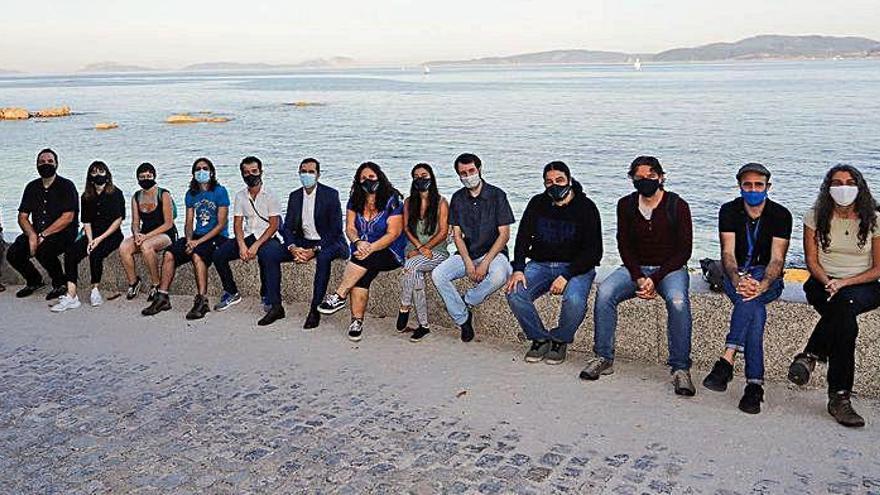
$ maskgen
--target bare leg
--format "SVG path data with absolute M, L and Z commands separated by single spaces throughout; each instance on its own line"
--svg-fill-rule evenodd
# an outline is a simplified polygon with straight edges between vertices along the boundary
M 198 254 L 192 254 L 192 262 L 196 279 L 197 291 L 199 295 L 205 295 L 207 291 L 207 281 L 208 273 L 206 264 Z
M 133 238 L 129 237 L 124 240 L 120 246 L 119 251 L 119 256 L 124 268 L 126 278 L 129 284 L 130 285 L 136 282 L 136 272 L 134 258 L 134 253 L 136 252 L 137 248 L 134 242 Z M 155 255 L 154 257 L 154 263 L 155 261 Z
M 160 281 L 160 277 L 158 253 L 170 245 L 170 239 L 164 235 L 151 238 L 142 243 L 141 252 L 150 277 L 151 285 L 159 285 Z
M 173 280 L 175 273 L 175 265 L 174 256 L 170 252 L 166 252 L 164 256 L 162 267 L 162 275 L 161 279 L 160 290 L 167 292 Z
M 367 271 L 367 269 L 358 265 L 348 262 L 345 268 L 341 282 L 336 291 L 338 295 L 344 298 L 347 297 L 349 293 L 357 282 L 360 280 Z
M 731 348 L 727 348 L 724 353 L 722 358 L 731 364 L 735 363 L 734 362 L 736 353 L 736 350 Z
M 350 302 L 351 313 L 353 318 L 363 320 L 368 301 L 369 291 L 363 288 L 355 287 L 350 290 L 351 301 Z

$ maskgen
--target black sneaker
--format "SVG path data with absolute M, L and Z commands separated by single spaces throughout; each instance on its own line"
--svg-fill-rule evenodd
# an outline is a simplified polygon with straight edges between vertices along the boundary
M 131 300 L 135 299 L 138 295 L 140 291 L 142 280 L 138 276 L 135 282 L 129 285 L 126 294 L 126 299 Z M 148 299 L 148 302 L 152 302 L 152 299 Z
M 332 314 L 344 308 L 345 307 L 346 299 L 333 292 L 325 297 L 324 301 L 320 303 L 317 309 L 321 314 Z
M 403 332 L 406 330 L 409 317 L 409 311 L 405 312 L 399 310 L 396 322 L 396 328 L 398 332 Z
M 810 376 L 815 367 L 818 357 L 812 354 L 803 352 L 795 356 L 795 357 L 789 368 L 787 377 L 789 381 L 797 385 L 802 386 L 808 383 L 810 379 Z
M 702 383 L 704 387 L 717 392 L 723 392 L 727 390 L 728 383 L 733 379 L 733 365 L 721 357 L 714 365 L 712 370 L 704 379 Z
M 565 343 L 552 341 L 550 347 L 545 356 L 544 363 L 551 365 L 555 365 L 563 363 L 566 356 L 567 344 Z
M 429 328 L 419 325 L 412 333 L 410 337 L 410 342 L 418 342 L 422 340 L 426 336 L 430 334 Z
M 67 293 L 67 289 L 66 286 L 56 286 L 47 294 L 45 299 L 48 301 L 54 300 L 59 298 L 63 295 Z
M 279 305 L 272 305 L 269 311 L 257 322 L 258 326 L 266 326 L 270 325 L 276 321 L 285 318 L 286 314 L 284 309 L 282 305 L 278 304 Z
M 461 332 L 461 337 L 460 337 L 463 342 L 469 342 L 473 340 L 475 335 L 474 330 L 472 324 L 472 320 L 473 316 L 471 311 L 472 310 L 468 309 L 468 316 L 466 321 L 460 326 Z
M 320 313 L 315 309 L 309 310 L 309 312 L 303 326 L 303 330 L 310 330 L 315 328 L 319 326 L 320 322 Z
M 542 361 L 545 357 L 550 348 L 550 342 L 546 340 L 533 340 L 531 346 L 524 357 L 524 361 L 528 363 L 536 363 Z
M 748 383 L 745 388 L 744 393 L 738 405 L 739 409 L 744 412 L 750 414 L 756 414 L 760 413 L 761 407 L 761 402 L 763 402 L 764 392 L 763 388 L 761 385 L 753 383 Z
M 353 319 L 350 324 L 348 332 L 348 338 L 352 341 L 356 342 L 362 340 L 363 326 L 363 320 Z
M 194 298 L 194 302 L 193 306 L 190 311 L 186 314 L 185 318 L 188 320 L 193 320 L 202 319 L 210 310 L 207 298 L 201 294 L 197 294 Z
M 45 283 L 40 282 L 34 285 L 27 285 L 21 289 L 16 292 L 16 298 L 23 298 L 28 297 L 38 290 L 44 287 Z
M 169 296 L 168 294 L 159 292 L 153 302 L 146 308 L 141 311 L 142 315 L 146 316 L 150 316 L 172 309 Z

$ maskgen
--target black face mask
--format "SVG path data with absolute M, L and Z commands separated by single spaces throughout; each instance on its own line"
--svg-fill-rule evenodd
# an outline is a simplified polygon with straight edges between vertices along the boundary
M 639 194 L 645 197 L 650 197 L 654 195 L 660 187 L 660 180 L 656 179 L 642 178 L 643 179 L 634 180 L 633 184 L 635 188 Z
M 139 178 L 138 183 L 141 188 L 145 190 L 149 190 L 150 189 L 156 185 L 156 181 L 152 179 L 140 179 Z
M 366 193 L 370 194 L 374 193 L 378 190 L 379 186 L 379 181 L 375 179 L 365 179 L 360 182 L 361 187 Z
M 246 185 L 250 188 L 255 187 L 262 184 L 262 179 L 261 175 L 243 175 L 243 179 Z
M 52 164 L 45 163 L 37 165 L 37 169 L 39 174 L 42 178 L 46 179 L 50 178 L 54 176 L 56 172 L 56 165 Z
M 432 182 L 431 178 L 417 178 L 413 180 L 413 186 L 416 191 L 423 192 L 428 191 Z
M 554 202 L 558 202 L 563 200 L 571 190 L 571 184 L 562 185 L 554 184 L 546 188 L 546 192 L 551 198 Z
M 93 184 L 97 186 L 101 186 L 107 184 L 108 180 L 108 176 L 106 175 L 93 175 L 95 176 L 90 176 L 89 179 Z

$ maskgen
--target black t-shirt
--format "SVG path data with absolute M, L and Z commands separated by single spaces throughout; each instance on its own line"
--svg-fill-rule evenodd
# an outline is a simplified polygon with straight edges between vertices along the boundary
M 761 215 L 758 219 L 751 219 L 746 212 L 743 198 L 738 198 L 723 205 L 719 212 L 719 232 L 731 232 L 735 234 L 735 254 L 738 266 L 742 267 L 747 262 L 748 254 L 747 225 L 749 231 L 754 238 L 757 231 L 757 241 L 754 246 L 752 255 L 751 266 L 767 266 L 771 257 L 772 238 L 790 239 L 792 230 L 792 216 L 788 209 L 779 204 L 767 199 Z
M 83 224 L 87 223 L 91 224 L 93 236 L 96 237 L 103 234 L 117 218 L 125 219 L 125 201 L 123 193 L 115 186 L 112 193 L 106 193 L 98 194 L 90 200 L 83 196 L 81 202 L 81 220 Z
M 49 188 L 44 188 L 41 178 L 35 179 L 26 185 L 18 211 L 30 215 L 32 224 L 37 233 L 44 231 L 62 215 L 67 212 L 74 212 L 74 218 L 66 229 L 59 234 L 75 236 L 78 229 L 77 215 L 79 208 L 78 194 L 75 185 L 69 180 L 60 176 L 56 176 Z
M 460 227 L 469 256 L 474 260 L 487 254 L 499 236 L 498 227 L 511 224 L 515 221 L 513 213 L 504 191 L 484 181 L 480 193 L 477 197 L 473 197 L 466 188 L 462 188 L 454 193 L 450 202 L 449 225 Z M 507 256 L 508 252 L 506 246 L 500 253 Z

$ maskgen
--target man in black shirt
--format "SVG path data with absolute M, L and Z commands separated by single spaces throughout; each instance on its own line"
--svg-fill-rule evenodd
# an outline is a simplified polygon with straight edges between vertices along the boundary
M 490 295 L 505 284 L 512 271 L 508 258 L 507 245 L 510 235 L 510 224 L 514 223 L 514 216 L 504 191 L 483 181 L 481 173 L 481 160 L 475 155 L 466 153 L 459 156 L 454 163 L 455 169 L 464 187 L 454 193 L 450 202 L 449 221 L 457 253 L 448 258 L 433 270 L 432 279 L 444 302 L 449 315 L 461 330 L 461 341 L 468 342 L 474 338 L 471 308 L 480 304 Z M 461 296 L 458 292 L 453 282 L 465 276 L 476 285 Z
M 725 391 L 733 376 L 733 363 L 737 353 L 744 353 L 747 384 L 738 408 L 749 414 L 759 413 L 764 393 L 763 388 L 764 370 L 763 339 L 766 320 L 766 305 L 778 298 L 783 290 L 783 269 L 792 229 L 792 215 L 785 207 L 769 199 L 767 195 L 770 188 L 770 171 L 759 163 L 749 163 L 740 168 L 736 176 L 741 197 L 724 204 L 719 211 L 719 228 L 724 275 L 723 288 L 733 304 L 733 310 L 723 356 L 716 362 L 711 372 L 703 381 L 704 386 L 715 391 Z
M 42 278 L 30 258 L 36 258 L 49 274 L 53 288 L 46 297 L 47 300 L 57 299 L 66 292 L 66 279 L 59 257 L 74 240 L 77 232 L 78 194 L 75 186 L 71 181 L 56 174 L 58 165 L 57 154 L 49 148 L 38 152 L 36 167 L 40 177 L 27 184 L 19 207 L 18 223 L 23 232 L 10 247 L 7 254 L 8 263 L 25 278 L 26 286 L 17 292 L 16 297 L 27 297 L 45 285 Z

